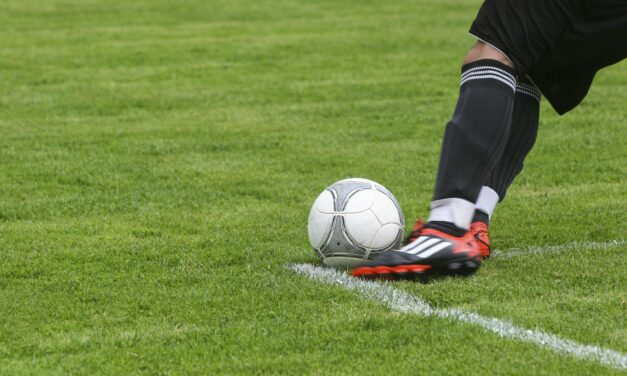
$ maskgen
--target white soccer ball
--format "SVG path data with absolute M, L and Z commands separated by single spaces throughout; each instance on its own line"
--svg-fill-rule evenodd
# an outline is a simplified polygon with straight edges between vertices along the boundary
M 381 253 L 399 246 L 403 236 L 404 228 L 404 219 L 400 206 L 392 193 L 383 186 L 371 180 L 356 178 L 352 178 L 339 181 L 328 187 L 317 197 L 310 211 L 308 222 L 308 234 L 310 243 L 325 265 L 347 267 L 355 267 Z

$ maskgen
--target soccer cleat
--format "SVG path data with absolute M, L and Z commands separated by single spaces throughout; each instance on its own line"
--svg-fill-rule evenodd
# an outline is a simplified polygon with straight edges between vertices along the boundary
M 417 219 L 413 227 L 411 232 L 403 241 L 403 246 L 405 246 L 410 243 L 417 239 L 420 235 L 420 233 L 426 225 L 424 221 L 420 219 Z
M 461 237 L 456 237 L 435 229 L 427 227 L 419 221 L 408 238 L 409 243 L 399 250 L 391 250 L 384 253 L 356 268 L 352 272 L 352 276 L 370 279 L 380 278 L 385 279 L 406 279 L 423 278 L 431 274 L 452 275 L 468 275 L 474 273 L 480 266 L 483 259 L 479 251 L 476 239 L 470 231 Z
M 490 242 L 488 236 L 488 227 L 485 223 L 478 221 L 471 223 L 470 231 L 474 236 L 477 241 L 478 248 L 481 255 L 484 259 L 489 257 L 491 252 L 490 247 Z

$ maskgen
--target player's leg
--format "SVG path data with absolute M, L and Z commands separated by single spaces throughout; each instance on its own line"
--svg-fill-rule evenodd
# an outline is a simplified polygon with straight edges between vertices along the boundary
M 537 0 L 518 2 L 499 0 L 486 0 L 470 30 L 477 38 L 489 41 L 503 50 L 514 62 L 518 70 L 526 72 L 533 80 L 533 86 L 530 82 L 518 85 L 510 137 L 501 160 L 482 189 L 476 203 L 477 209 L 470 229 L 480 240 L 479 244 L 483 254 L 489 254 L 489 241 L 487 235 L 487 225 L 497 203 L 503 199 L 510 184 L 522 168 L 522 162 L 534 143 L 538 125 L 539 103 L 533 99 L 539 97 L 539 87 L 557 113 L 562 114 L 574 108 L 586 95 L 597 70 L 620 61 L 627 56 L 627 44 L 622 43 L 627 32 L 627 2 L 611 0 L 601 0 L 590 3 L 560 3 Z M 571 25 L 578 25 L 576 30 Z
M 417 225 L 410 237 L 410 244 L 398 251 L 391 251 L 383 254 L 362 268 L 355 269 L 353 274 L 366 276 L 413 275 L 444 267 L 451 271 L 478 268 L 473 262 L 481 257 L 475 239 L 467 229 L 474 214 L 474 205 L 482 185 L 499 162 L 509 139 L 515 85 L 508 91 L 496 84 L 497 78 L 503 83 L 514 81 L 512 67 L 529 75 L 558 113 L 562 114 L 575 107 L 585 96 L 596 71 L 627 57 L 627 44 L 621 43 L 627 29 L 625 14 L 627 3 L 614 0 L 600 0 L 589 5 L 578 2 L 567 3 L 536 0 L 523 1 L 485 0 L 469 32 L 484 43 L 479 43 L 468 55 L 464 63 L 460 96 L 453 117 L 446 130 L 429 223 Z M 491 181 L 494 193 L 498 196 L 499 183 Z M 507 176 L 503 175 L 503 185 L 509 186 Z M 523 141 L 516 145 L 525 148 Z
M 458 237 L 466 233 L 469 228 L 475 209 L 475 203 L 482 186 L 488 178 L 490 171 L 496 166 L 504 150 L 509 137 L 511 121 L 514 105 L 516 83 L 514 70 L 506 56 L 494 47 L 479 41 L 464 60 L 459 98 L 453 115 L 446 128 L 441 152 L 440 161 L 429 219 L 427 226 Z
M 517 83 L 509 137 L 501 157 L 491 172 L 485 184 L 481 189 L 476 204 L 476 208 L 471 226 L 472 232 L 479 241 L 479 247 L 483 256 L 487 257 L 490 253 L 488 236 L 487 232 L 490 219 L 498 203 L 504 199 L 507 191 L 517 175 L 522 171 L 524 160 L 532 148 L 536 139 L 539 122 L 539 114 L 541 93 L 528 79 Z
M 416 228 L 410 237 L 408 244 L 400 250 L 387 252 L 353 271 L 353 275 L 365 277 L 398 276 L 421 274 L 432 272 L 461 274 L 474 272 L 480 265 L 482 258 L 473 235 L 469 231 L 475 208 L 475 202 L 482 186 L 499 160 L 507 142 L 513 109 L 516 85 L 515 72 L 510 61 L 497 49 L 483 42 L 478 42 L 464 60 L 459 97 L 452 118 L 446 126 L 429 222 Z
M 513 68 L 513 65 L 510 59 L 502 52 L 493 46 L 489 44 L 482 41 L 477 41 L 475 44 L 466 55 L 464 59 L 462 64 L 462 68 L 467 64 L 469 64 L 479 60 L 492 60 L 498 62 L 511 68 Z

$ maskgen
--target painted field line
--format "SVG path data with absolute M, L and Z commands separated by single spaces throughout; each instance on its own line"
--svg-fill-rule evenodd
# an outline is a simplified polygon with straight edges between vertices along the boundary
M 574 358 L 592 360 L 616 369 L 627 369 L 627 355 L 616 351 L 597 346 L 581 344 L 537 329 L 528 329 L 517 326 L 508 321 L 484 316 L 457 308 L 441 309 L 433 307 L 419 297 L 395 288 L 389 283 L 363 280 L 352 277 L 343 272 L 334 269 L 306 264 L 289 264 L 285 267 L 314 280 L 331 285 L 337 285 L 357 292 L 368 300 L 383 304 L 392 310 L 404 313 L 438 317 L 446 319 L 459 321 L 479 326 L 502 337 L 528 342 Z
M 516 248 L 505 250 L 493 250 L 490 257 L 512 257 L 524 255 L 557 253 L 579 249 L 592 250 L 598 250 L 621 247 L 627 247 L 627 240 L 611 240 L 613 241 L 601 242 L 575 242 L 558 245 L 538 246 L 531 246 L 523 248 Z

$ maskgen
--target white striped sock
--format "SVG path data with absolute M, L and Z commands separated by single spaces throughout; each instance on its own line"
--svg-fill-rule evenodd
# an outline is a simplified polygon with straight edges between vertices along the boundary
M 511 90 L 516 90 L 516 79 L 514 75 L 501 68 L 490 66 L 481 66 L 468 69 L 462 73 L 461 81 L 460 86 L 469 81 L 475 80 L 492 79 L 499 81 L 507 85 L 513 89 Z

